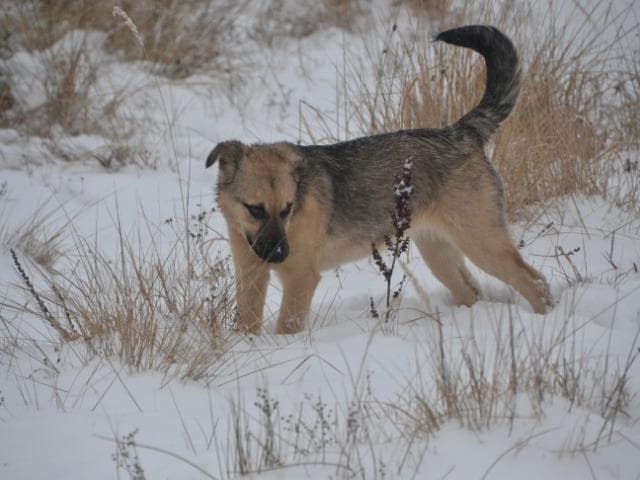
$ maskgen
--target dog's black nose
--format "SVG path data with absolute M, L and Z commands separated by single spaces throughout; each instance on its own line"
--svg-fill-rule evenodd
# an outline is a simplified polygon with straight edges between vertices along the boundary
M 288 244 L 285 242 L 279 242 L 270 252 L 265 259 L 268 263 L 281 263 L 288 257 L 289 251 Z

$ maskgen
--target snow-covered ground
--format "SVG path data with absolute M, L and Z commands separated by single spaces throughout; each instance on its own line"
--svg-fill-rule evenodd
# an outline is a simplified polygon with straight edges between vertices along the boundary
M 414 251 L 405 267 L 420 285 L 407 281 L 392 328 L 381 328 L 369 312 L 371 298 L 382 312 L 385 283 L 370 259 L 326 272 L 314 298 L 309 329 L 298 336 L 275 336 L 274 323 L 280 299 L 276 279 L 268 293 L 264 334 L 253 338 L 229 332 L 219 361 L 199 379 L 182 381 L 154 370 L 132 371 L 114 355 L 88 355 L 81 342 L 62 345 L 42 320 L 4 304 L 17 302 L 36 310 L 32 297 L 18 288 L 21 283 L 8 248 L 15 248 L 33 277 L 37 266 L 26 261 L 15 236 L 34 218 L 40 240 L 60 230 L 62 257 L 49 268 L 65 272 L 77 267 L 73 242 L 82 237 L 108 255 L 116 255 L 121 231 L 143 245 L 151 245 L 146 225 L 154 225 L 154 241 L 163 246 L 174 232 L 170 221 L 184 214 L 214 207 L 215 169 L 204 170 L 205 156 L 218 141 L 235 138 L 248 142 L 282 140 L 306 142 L 326 138 L 327 117 L 334 137 L 345 137 L 348 123 L 341 111 L 345 49 L 366 48 L 359 36 L 331 27 L 301 39 L 291 39 L 257 53 L 241 100 L 218 91 L 203 73 L 175 83 L 149 74 L 144 65 L 109 60 L 100 80 L 99 91 L 134 85 L 125 106 L 140 130 L 132 149 L 155 168 L 131 166 L 108 172 L 96 162 L 111 141 L 99 135 L 70 136 L 54 129 L 51 139 L 25 138 L 12 129 L 0 130 L 0 448 L 0 479 L 91 478 L 230 478 L 246 467 L 252 478 L 364 478 L 627 479 L 640 477 L 640 362 L 635 362 L 640 346 L 640 219 L 636 211 L 620 210 L 610 198 L 574 196 L 554 200 L 534 221 L 511 226 L 515 241 L 522 243 L 522 254 L 548 278 L 556 304 L 546 315 L 535 315 L 528 304 L 505 285 L 475 269 L 484 298 L 471 308 L 452 306 L 447 290 L 435 280 Z M 13 71 L 39 72 L 38 57 L 23 52 L 11 58 Z M 43 99 L 26 72 L 22 95 L 36 106 Z M 223 218 L 216 212 L 208 218 L 210 232 L 226 232 Z M 208 251 L 228 255 L 227 242 L 216 239 Z M 612 183 L 625 177 L 623 162 L 612 165 Z M 88 34 L 100 51 L 101 34 Z M 639 152 L 628 152 L 631 163 L 640 160 Z

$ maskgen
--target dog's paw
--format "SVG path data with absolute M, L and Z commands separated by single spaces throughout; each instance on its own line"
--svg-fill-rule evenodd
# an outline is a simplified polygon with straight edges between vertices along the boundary
M 534 284 L 535 288 L 539 295 L 538 303 L 536 301 L 536 305 L 532 305 L 535 312 L 539 314 L 544 314 L 548 313 L 552 310 L 555 305 L 555 302 L 551 294 L 549 286 L 547 282 L 544 278 L 540 278 L 536 280 L 535 279 Z
M 276 326 L 276 334 L 294 334 L 298 333 L 302 330 L 304 326 L 304 322 L 300 319 L 296 318 L 290 318 L 286 319 L 279 319 Z

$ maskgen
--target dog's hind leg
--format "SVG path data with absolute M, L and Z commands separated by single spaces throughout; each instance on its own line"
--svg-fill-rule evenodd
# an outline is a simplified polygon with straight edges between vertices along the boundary
M 261 328 L 267 288 L 270 275 L 268 265 L 257 258 L 244 238 L 239 234 L 232 231 L 229 235 L 230 243 L 232 250 L 235 269 L 236 291 L 236 300 L 238 311 L 237 325 L 239 330 L 246 333 L 259 334 Z
M 511 240 L 509 233 L 505 227 L 495 226 L 491 228 L 483 228 L 460 231 L 455 238 L 456 243 L 467 257 L 475 264 L 486 272 L 510 285 L 527 299 L 536 313 L 544 313 L 552 303 L 547 282 L 542 275 L 525 262 Z
M 422 257 L 436 278 L 450 290 L 455 304 L 469 306 L 476 302 L 479 295 L 479 290 L 471 274 L 465 266 L 463 256 L 457 248 L 447 241 L 430 232 L 419 235 L 414 241 Z

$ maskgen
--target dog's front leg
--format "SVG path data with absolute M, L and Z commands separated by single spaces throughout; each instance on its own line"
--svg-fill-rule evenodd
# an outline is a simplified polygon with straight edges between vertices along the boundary
M 270 274 L 268 265 L 255 255 L 246 241 L 242 236 L 234 232 L 230 232 L 230 241 L 235 268 L 236 284 L 236 300 L 238 312 L 237 326 L 239 330 L 246 333 L 260 334 L 267 288 Z
M 283 286 L 283 298 L 275 331 L 279 334 L 291 334 L 300 332 L 305 326 L 308 316 L 313 295 L 320 279 L 320 276 L 317 270 L 309 267 L 292 269 L 286 268 L 277 270 Z

